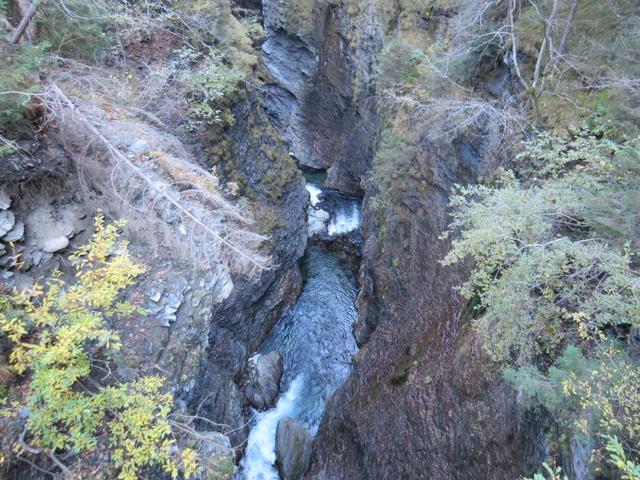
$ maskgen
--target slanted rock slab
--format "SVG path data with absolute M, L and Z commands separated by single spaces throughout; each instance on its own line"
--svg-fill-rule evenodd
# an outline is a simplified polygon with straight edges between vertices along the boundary
M 0 237 L 5 235 L 13 229 L 15 225 L 15 217 L 12 211 L 8 210 L 2 210 L 0 213 Z

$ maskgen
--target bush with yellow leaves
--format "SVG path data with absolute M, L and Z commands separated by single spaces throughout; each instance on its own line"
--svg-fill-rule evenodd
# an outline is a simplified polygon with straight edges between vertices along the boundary
M 163 381 L 160 377 L 148 376 L 129 383 L 103 384 L 98 377 L 99 364 L 108 364 L 109 356 L 121 348 L 118 334 L 109 327 L 109 322 L 143 310 L 128 302 L 120 300 L 123 290 L 132 285 L 143 270 L 128 254 L 127 243 L 119 239 L 120 222 L 106 225 L 101 215 L 95 221 L 96 232 L 88 243 L 69 258 L 75 268 L 75 283 L 66 283 L 58 271 L 46 286 L 37 285 L 27 291 L 0 294 L 0 328 L 12 345 L 9 360 L 11 368 L 16 374 L 31 376 L 26 405 L 13 405 L 2 413 L 10 415 L 22 407 L 27 407 L 28 416 L 23 437 L 17 448 L 20 452 L 46 456 L 68 475 L 67 468 L 56 457 L 61 454 L 81 455 L 94 453 L 98 446 L 108 445 L 112 468 L 119 479 L 128 480 L 139 478 L 149 467 L 160 467 L 174 478 L 181 474 L 187 479 L 198 470 L 195 450 L 176 448 L 169 416 L 173 403 L 172 394 L 162 392 Z

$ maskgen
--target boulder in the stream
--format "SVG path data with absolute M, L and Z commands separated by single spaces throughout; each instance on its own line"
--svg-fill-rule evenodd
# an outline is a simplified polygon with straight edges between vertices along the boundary
M 244 392 L 250 404 L 255 408 L 259 410 L 264 410 L 273 406 L 277 398 L 279 391 L 279 386 L 283 371 L 282 355 L 278 352 L 271 352 L 267 354 L 254 356 L 249 362 L 245 384 Z
M 312 438 L 306 427 L 295 419 L 290 417 L 284 417 L 278 423 L 276 433 L 276 461 L 281 477 L 285 480 L 298 480 L 302 478 L 308 467 L 312 450 Z

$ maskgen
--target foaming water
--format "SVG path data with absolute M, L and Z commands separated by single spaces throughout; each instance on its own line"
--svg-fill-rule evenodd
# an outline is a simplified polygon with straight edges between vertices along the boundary
M 310 205 L 308 211 L 308 215 L 309 223 L 308 227 L 309 235 L 311 236 L 325 232 L 331 237 L 335 237 L 357 231 L 360 225 L 361 207 L 361 201 L 358 199 L 344 196 L 333 190 L 324 190 L 312 180 L 306 183 L 306 188 L 310 194 Z
M 340 206 L 330 220 L 328 227 L 328 234 L 331 236 L 335 236 L 345 234 L 357 230 L 360 224 L 360 206 L 359 202 L 353 200 L 344 205 Z
M 320 196 L 322 193 L 322 189 L 315 185 L 311 183 L 307 183 L 306 186 L 307 191 L 310 193 L 310 202 L 312 207 L 316 207 L 320 200 Z
M 280 398 L 275 408 L 258 415 L 256 423 L 250 433 L 246 455 L 242 462 L 239 477 L 246 480 L 270 480 L 279 478 L 275 465 L 275 437 L 278 421 L 287 415 L 296 418 L 306 426 L 313 436 L 317 432 L 327 400 L 346 379 L 350 371 L 352 355 L 358 350 L 351 330 L 358 314 L 355 307 L 356 291 L 356 279 L 337 257 L 320 246 L 312 246 L 307 249 L 302 268 L 305 278 L 305 285 L 297 303 L 282 316 L 263 345 L 262 352 L 278 351 L 283 354 L 284 374 L 281 387 L 287 392 Z
M 247 448 L 242 462 L 243 476 L 246 480 L 279 480 L 279 474 L 273 466 L 276 460 L 275 447 L 275 439 L 276 431 L 279 420 L 285 417 L 295 415 L 296 407 L 303 385 L 303 376 L 298 376 L 294 380 L 285 394 L 278 400 L 276 407 L 266 412 L 257 414 L 257 423 L 249 434 Z

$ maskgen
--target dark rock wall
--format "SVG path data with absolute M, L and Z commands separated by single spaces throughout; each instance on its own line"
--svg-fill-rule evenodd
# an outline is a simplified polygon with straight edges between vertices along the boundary
M 339 189 L 344 193 L 362 195 L 361 181 L 370 165 L 374 150 L 377 126 L 376 105 L 371 81 L 375 66 L 374 58 L 382 45 L 382 38 L 378 33 L 379 25 L 363 22 L 356 30 L 343 8 L 329 2 L 316 1 L 313 6 L 313 29 L 304 35 L 289 30 L 281 5 L 273 0 L 263 1 L 263 10 L 268 38 L 263 46 L 263 59 L 274 80 L 265 86 L 264 100 L 267 109 L 283 136 L 291 145 L 291 152 L 303 166 L 328 170 L 327 187 Z
M 208 418 L 231 427 L 234 431 L 230 436 L 232 445 L 241 445 L 248 435 L 250 412 L 247 400 L 239 387 L 242 373 L 250 356 L 254 354 L 285 308 L 296 300 L 303 284 L 297 262 L 303 257 L 307 241 L 306 208 L 308 197 L 303 178 L 288 154 L 279 136 L 273 129 L 260 101 L 254 93 L 248 91 L 247 98 L 234 109 L 235 120 L 233 130 L 230 134 L 230 168 L 240 177 L 258 204 L 276 218 L 269 234 L 275 268 L 262 274 L 258 281 L 234 277 L 234 289 L 225 301 L 212 307 L 207 353 L 203 357 L 194 394 L 190 396 L 192 409 L 199 409 Z
M 347 193 L 361 195 L 363 191 L 361 181 L 370 166 L 374 151 L 377 125 L 376 105 L 371 86 L 365 79 L 372 78 L 374 63 L 364 64 L 367 57 L 375 56 L 382 44 L 373 37 L 366 38 L 367 33 L 359 34 L 355 39 L 348 19 L 342 9 L 329 5 L 322 12 L 315 34 L 319 52 L 318 70 L 310 89 L 305 97 L 303 107 L 308 135 L 312 142 L 316 156 L 329 166 L 327 186 Z
M 442 267 L 438 262 L 448 251 L 448 243 L 437 238 L 446 226 L 448 193 L 453 184 L 472 181 L 483 172 L 482 145 L 476 145 L 478 158 L 464 154 L 456 144 L 436 146 L 425 144 L 416 158 L 421 173 L 394 207 L 391 215 L 382 215 L 374 209 L 368 197 L 364 217 L 365 247 L 361 274 L 362 292 L 359 299 L 360 317 L 356 332 L 361 347 L 350 379 L 334 396 L 328 405 L 316 442 L 309 478 L 364 478 L 513 479 L 522 474 L 530 463 L 538 458 L 541 441 L 535 423 L 516 405 L 514 393 L 483 354 L 469 322 L 462 314 L 464 303 L 452 287 L 464 279 L 465 271 Z

